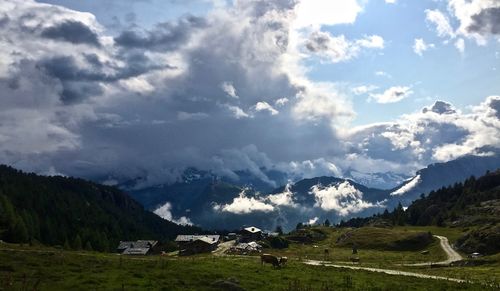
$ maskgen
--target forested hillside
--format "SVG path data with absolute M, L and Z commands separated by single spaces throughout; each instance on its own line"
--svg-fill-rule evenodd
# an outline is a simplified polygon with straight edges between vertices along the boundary
M 181 232 L 189 234 L 200 230 L 196 228 L 180 226 L 162 219 L 154 214 L 145 210 L 142 206 L 127 195 L 116 188 L 100 185 L 80 179 L 61 177 L 48 177 L 24 173 L 7 166 L 0 166 L 0 239 L 9 242 L 38 242 L 48 245 L 60 245 L 68 248 L 79 249 L 83 248 L 101 251 L 113 250 L 120 240 L 152 239 L 165 240 L 171 239 Z
M 478 178 L 471 177 L 461 183 L 442 188 L 436 191 L 431 191 L 426 197 L 422 194 L 421 198 L 413 202 L 406 210 L 400 205 L 391 212 L 387 211 L 367 218 L 355 218 L 346 222 L 342 221 L 339 226 L 360 227 L 370 225 L 380 226 L 401 225 L 412 225 L 425 226 L 432 225 L 453 227 L 458 226 L 467 227 L 472 229 L 458 241 L 458 246 L 465 252 L 481 251 L 487 253 L 495 253 L 500 251 L 500 199 L 500 169 Z

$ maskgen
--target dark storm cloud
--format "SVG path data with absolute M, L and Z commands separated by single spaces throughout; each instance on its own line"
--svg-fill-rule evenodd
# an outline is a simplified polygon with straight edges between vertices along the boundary
M 424 113 L 426 113 L 430 111 L 440 114 L 451 114 L 456 113 L 456 111 L 451 104 L 448 103 L 443 101 L 436 101 L 433 106 L 429 108 L 425 107 L 422 111 Z
M 314 33 L 310 36 L 310 37 L 306 44 L 306 47 L 309 51 L 317 53 L 317 52 L 321 52 L 329 50 L 329 46 L 331 38 L 326 34 Z
M 489 104 L 489 107 L 493 109 L 495 112 L 495 114 L 496 118 L 500 120 L 500 99 L 492 99 Z
M 117 45 L 128 48 L 136 48 L 154 50 L 172 50 L 177 48 L 188 40 L 190 35 L 195 28 L 201 28 L 207 25 L 205 18 L 190 16 L 182 19 L 177 23 L 171 23 L 169 22 L 158 24 L 153 30 L 141 32 L 133 30 L 129 30 L 122 32 L 119 36 L 114 39 Z
M 142 53 L 130 53 L 120 57 L 127 66 L 122 67 L 118 67 L 107 64 L 106 66 L 101 62 L 96 54 L 83 54 L 83 58 L 87 61 L 89 68 L 80 68 L 74 56 L 57 56 L 41 60 L 38 62 L 37 66 L 48 74 L 48 75 L 60 80 L 63 88 L 60 94 L 61 100 L 66 104 L 73 104 L 77 102 L 81 102 L 89 97 L 96 96 L 100 96 L 103 92 L 101 83 L 112 83 L 121 80 L 137 76 L 150 72 L 163 69 L 166 70 L 174 68 L 167 64 L 159 65 L 156 64 Z M 113 73 L 105 73 L 105 69 L 109 69 L 113 69 Z
M 66 21 L 64 22 L 47 28 L 42 31 L 41 35 L 46 38 L 65 41 L 75 44 L 86 44 L 99 47 L 101 45 L 98 39 L 97 34 L 84 24 L 80 22 L 76 21 Z
M 500 6 L 495 8 L 488 8 L 483 10 L 477 14 L 472 16 L 472 22 L 467 28 L 468 32 L 487 33 L 496 34 L 500 34 Z
M 0 18 L 0 28 L 1 28 L 7 24 L 10 20 L 11 19 L 7 16 L 9 15 L 1 15 Z

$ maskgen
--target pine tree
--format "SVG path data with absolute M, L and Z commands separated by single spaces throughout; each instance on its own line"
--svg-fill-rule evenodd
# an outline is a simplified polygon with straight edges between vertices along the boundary
M 327 218 L 324 223 L 324 226 L 329 227 L 331 224 L 329 220 Z
M 63 249 L 66 250 L 70 250 L 71 248 L 71 247 L 67 239 L 66 239 L 63 245 Z
M 275 230 L 275 233 L 276 231 L 279 235 L 283 235 L 283 231 L 282 227 L 278 225 Z
M 27 228 L 23 220 L 20 216 L 18 216 L 11 231 L 11 233 L 10 237 L 13 243 L 14 242 L 21 243 L 25 243 L 29 241 L 29 236 Z
M 81 237 L 77 234 L 74 240 L 72 245 L 73 249 L 77 250 L 81 250 L 82 248 L 82 242 Z
M 85 245 L 85 250 L 89 251 L 93 251 L 93 248 L 91 243 L 89 242 L 91 241 L 87 241 Z

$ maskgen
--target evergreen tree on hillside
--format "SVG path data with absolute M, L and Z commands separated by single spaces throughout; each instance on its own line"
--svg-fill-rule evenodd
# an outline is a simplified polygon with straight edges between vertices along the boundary
M 180 226 L 165 220 L 146 210 L 138 203 L 116 188 L 100 185 L 79 179 L 64 177 L 48 177 L 24 173 L 9 167 L 0 165 L 0 239 L 9 242 L 22 243 L 36 241 L 49 245 L 69 246 L 74 249 L 91 246 L 93 250 L 106 251 L 114 249 L 120 240 L 128 240 L 147 239 L 164 240 L 173 239 L 177 234 L 184 233 L 188 234 L 200 232 L 199 228 L 187 226 Z

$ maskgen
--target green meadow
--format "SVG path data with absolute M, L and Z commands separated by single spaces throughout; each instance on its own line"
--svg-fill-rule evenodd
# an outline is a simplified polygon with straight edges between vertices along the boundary
M 382 229 L 368 228 L 355 230 L 361 232 L 354 237 L 360 245 L 365 240 L 365 248 L 359 247 L 358 255 L 361 261 L 358 266 L 390 269 L 455 278 L 468 279 L 471 283 L 457 283 L 444 280 L 426 279 L 356 270 L 341 269 L 324 266 L 312 266 L 304 264 L 305 259 L 328 260 L 336 264 L 350 264 L 349 259 L 353 254 L 350 246 L 340 246 L 336 242 L 341 235 L 352 230 L 347 229 L 319 228 L 327 236 L 322 240 L 307 244 L 293 243 L 286 250 L 266 249 L 265 252 L 288 257 L 290 262 L 280 270 L 268 265 L 261 266 L 259 258 L 255 256 L 214 256 L 210 254 L 187 257 L 167 256 L 128 257 L 107 253 L 68 251 L 53 248 L 22 246 L 9 244 L 0 244 L 0 290 L 262 290 L 495 290 L 498 286 L 500 265 L 498 256 L 484 257 L 488 263 L 477 266 L 443 267 L 439 268 L 423 267 L 406 267 L 401 264 L 442 260 L 446 258 L 437 241 L 433 241 L 424 249 L 429 250 L 429 254 L 423 255 L 420 250 L 387 250 L 379 247 L 385 245 L 393 245 L 394 241 L 404 241 L 405 236 L 428 230 L 437 234 L 447 234 L 455 238 L 461 229 L 443 229 L 409 228 L 402 227 L 391 229 Z M 329 255 L 325 258 L 324 249 L 329 249 Z

